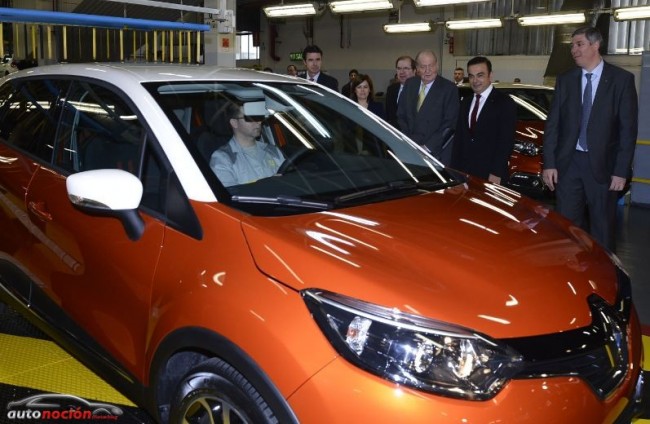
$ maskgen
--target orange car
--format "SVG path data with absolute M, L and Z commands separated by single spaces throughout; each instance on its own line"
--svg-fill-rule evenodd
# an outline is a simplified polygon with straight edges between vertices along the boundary
M 23 313 L 160 422 L 306 423 L 629 422 L 642 405 L 642 345 L 638 319 L 631 297 L 630 279 L 614 255 L 600 247 L 589 235 L 545 207 L 505 187 L 455 174 L 364 108 L 334 92 L 308 81 L 265 73 L 208 67 L 79 64 L 47 66 L 8 75 L 0 89 L 0 299 Z

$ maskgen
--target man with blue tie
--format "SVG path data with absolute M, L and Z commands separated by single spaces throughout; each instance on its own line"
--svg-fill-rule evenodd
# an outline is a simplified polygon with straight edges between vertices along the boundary
M 630 175 L 638 128 L 638 103 L 633 74 L 603 61 L 599 51 L 604 41 L 599 31 L 591 27 L 582 27 L 573 32 L 571 43 L 571 54 L 578 67 L 559 75 L 556 81 L 555 93 L 545 127 L 544 142 L 544 180 L 549 189 L 556 191 L 556 210 L 581 227 L 589 231 L 598 242 L 613 251 L 615 247 L 615 227 L 618 195 L 623 190 Z

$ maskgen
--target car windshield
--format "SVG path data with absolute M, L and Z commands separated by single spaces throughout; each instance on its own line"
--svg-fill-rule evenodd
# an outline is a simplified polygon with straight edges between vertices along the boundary
M 229 202 L 235 207 L 257 214 L 282 214 L 306 212 L 316 209 L 332 209 L 396 198 L 444 188 L 457 184 L 460 177 L 450 172 L 395 129 L 365 109 L 319 86 L 311 84 L 266 82 L 233 82 L 177 83 L 151 83 L 147 87 L 173 122 L 206 173 L 215 173 L 206 179 L 213 182 L 218 198 Z

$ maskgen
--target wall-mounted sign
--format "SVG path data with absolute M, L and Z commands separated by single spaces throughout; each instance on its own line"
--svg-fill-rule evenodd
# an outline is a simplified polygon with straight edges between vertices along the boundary
M 300 51 L 298 52 L 293 52 L 289 53 L 290 59 L 292 61 L 298 61 L 302 62 L 302 52 Z

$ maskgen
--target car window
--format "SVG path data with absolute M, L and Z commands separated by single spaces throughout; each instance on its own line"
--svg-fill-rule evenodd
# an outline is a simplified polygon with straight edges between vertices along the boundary
M 70 172 L 75 172 L 98 169 L 122 169 L 139 176 L 140 158 L 143 142 L 143 128 L 138 117 L 117 93 L 104 87 L 87 82 L 74 82 L 65 102 L 57 140 L 54 164 Z
M 50 162 L 53 152 L 54 136 L 56 132 L 59 107 L 56 105 L 60 96 L 65 90 L 68 84 L 62 81 L 36 80 L 28 80 L 17 85 L 5 84 L 0 93 L 0 140 L 29 153 L 43 161 Z
M 295 206 L 333 208 L 384 200 L 396 196 L 417 194 L 424 186 L 436 189 L 455 182 L 454 177 L 410 140 L 365 109 L 317 86 L 295 83 L 208 82 L 145 84 L 203 166 L 201 168 L 216 175 L 227 190 L 234 205 L 253 213 L 281 213 Z M 257 158 L 251 156 L 234 137 L 235 124 L 256 133 Z M 270 172 L 255 174 L 261 166 L 269 167 Z M 251 210 L 246 204 L 256 204 Z

